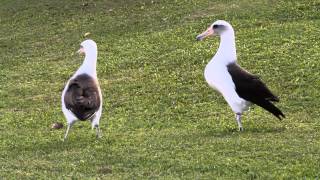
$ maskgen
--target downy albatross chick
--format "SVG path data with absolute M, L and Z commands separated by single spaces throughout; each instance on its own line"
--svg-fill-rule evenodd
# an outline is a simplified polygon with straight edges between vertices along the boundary
M 85 54 L 85 58 L 83 63 L 80 67 L 67 83 L 62 93 L 62 110 L 66 118 L 68 126 L 64 137 L 64 141 L 66 139 L 69 131 L 73 124 L 78 120 L 82 121 L 89 120 L 91 121 L 92 129 L 96 128 L 96 136 L 100 137 L 99 121 L 101 116 L 102 110 L 102 96 L 97 77 L 96 69 L 97 57 L 97 47 L 96 43 L 92 40 L 86 40 L 81 43 L 80 49 L 78 51 L 79 54 Z
M 234 30 L 228 22 L 222 20 L 218 20 L 211 25 L 205 32 L 197 36 L 196 40 L 202 40 L 206 37 L 216 35 L 220 36 L 220 45 L 215 55 L 208 64 L 205 69 L 204 74 L 206 80 L 209 86 L 221 93 L 233 111 L 236 115 L 236 120 L 240 131 L 242 131 L 241 116 L 244 111 L 248 110 L 251 103 L 253 103 L 263 108 L 271 113 L 279 119 L 286 117 L 277 107 L 272 104 L 272 101 L 278 102 L 279 98 L 275 96 L 259 78 L 243 69 L 236 63 L 236 51 Z

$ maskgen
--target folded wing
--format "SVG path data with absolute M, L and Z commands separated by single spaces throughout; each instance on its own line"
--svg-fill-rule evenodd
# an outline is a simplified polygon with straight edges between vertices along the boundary
M 242 98 L 255 104 L 256 104 L 261 107 L 268 111 L 280 119 L 285 117 L 285 115 L 281 112 L 282 111 L 272 104 L 272 101 L 277 102 L 279 101 L 279 98 L 273 94 L 261 80 L 256 76 L 251 74 L 243 69 L 238 65 L 236 63 L 232 63 L 227 66 L 229 72 L 235 85 L 237 94 Z

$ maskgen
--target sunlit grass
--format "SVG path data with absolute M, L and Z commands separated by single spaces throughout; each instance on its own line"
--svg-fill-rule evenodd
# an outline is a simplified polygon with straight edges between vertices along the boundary
M 126 1 L 107 0 L 91 1 L 35 1 L 3 0 L 0 9 L 0 98 L 0 168 L 0 177 L 7 179 L 31 178 L 42 179 L 54 179 L 58 177 L 82 179 L 95 178 L 132 179 L 158 178 L 169 179 L 313 179 L 319 178 L 320 160 L 320 105 L 319 30 L 319 2 L 306 0 L 296 1 L 253 1 L 249 0 L 231 1 L 180 0 Z M 259 107 L 254 107 L 243 117 L 244 133 L 237 132 L 233 113 L 220 95 L 208 87 L 203 76 L 203 69 L 217 49 L 219 38 L 213 38 L 203 42 L 196 42 L 194 37 L 217 19 L 227 20 L 233 25 L 236 32 L 238 59 L 240 64 L 251 72 L 259 75 L 280 98 L 281 102 L 277 104 L 288 117 L 281 122 Z M 98 64 L 98 74 L 103 91 L 104 109 L 101 124 L 103 139 L 96 140 L 89 123 L 79 122 L 72 129 L 66 142 L 61 141 L 64 130 L 50 130 L 51 124 L 55 122 L 65 122 L 60 105 L 60 96 L 65 83 L 82 62 L 83 58 L 75 54 L 86 32 L 92 33 L 89 37 L 97 42 L 99 51 Z

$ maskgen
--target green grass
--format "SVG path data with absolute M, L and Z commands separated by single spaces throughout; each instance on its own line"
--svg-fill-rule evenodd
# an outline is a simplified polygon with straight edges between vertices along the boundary
M 226 1 L 182 0 L 125 1 L 109 0 L 90 1 L 78 0 L 55 1 L 47 0 L 2 0 L 0 8 L 0 98 L 0 175 L 1 179 L 53 179 L 59 178 L 92 179 L 242 179 L 316 179 L 320 177 L 320 69 L 319 65 L 320 49 L 319 33 L 320 21 L 320 4 L 319 0 L 277 1 L 230 0 Z M 238 60 L 241 66 L 260 76 L 281 99 L 278 105 L 288 117 L 281 122 L 257 106 L 243 117 L 244 132 L 238 133 L 233 113 L 220 95 L 208 87 L 203 76 L 203 69 L 217 49 L 219 38 L 214 38 L 201 42 L 195 42 L 195 36 L 217 19 L 230 21 L 236 30 Z M 103 91 L 104 109 L 101 124 L 104 138 L 97 140 L 88 122 L 76 123 L 65 143 L 61 141 L 65 130 L 51 130 L 50 125 L 55 122 L 65 122 L 60 106 L 60 96 L 65 83 L 82 62 L 83 58 L 75 54 L 86 32 L 97 42 L 99 51 L 98 64 L 98 74 Z

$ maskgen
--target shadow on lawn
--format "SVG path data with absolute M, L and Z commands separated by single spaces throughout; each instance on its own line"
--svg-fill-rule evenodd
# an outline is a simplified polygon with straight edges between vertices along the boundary
M 18 145 L 8 149 L 14 154 L 22 151 L 28 153 L 26 152 L 32 153 L 37 152 L 37 154 L 41 155 L 45 155 L 53 153 L 53 154 L 58 152 L 62 153 L 67 152 L 74 152 L 80 149 L 91 149 L 97 146 L 99 146 L 99 144 L 112 144 L 113 140 L 111 139 L 106 135 L 99 139 L 98 138 L 97 140 L 95 136 L 74 134 L 70 136 L 64 141 L 63 142 L 62 137 L 57 137 L 52 140 L 48 139 L 44 140 L 42 139 L 38 139 L 31 142 L 25 142 Z
M 218 130 L 214 129 L 207 131 L 204 133 L 206 136 L 219 137 L 231 137 L 235 135 L 248 134 L 256 134 L 275 133 L 281 133 L 285 131 L 287 129 L 284 127 L 267 127 L 269 128 L 256 127 L 252 128 L 248 127 L 249 128 L 245 128 L 244 131 L 240 132 L 237 128 L 226 128 L 222 130 Z

